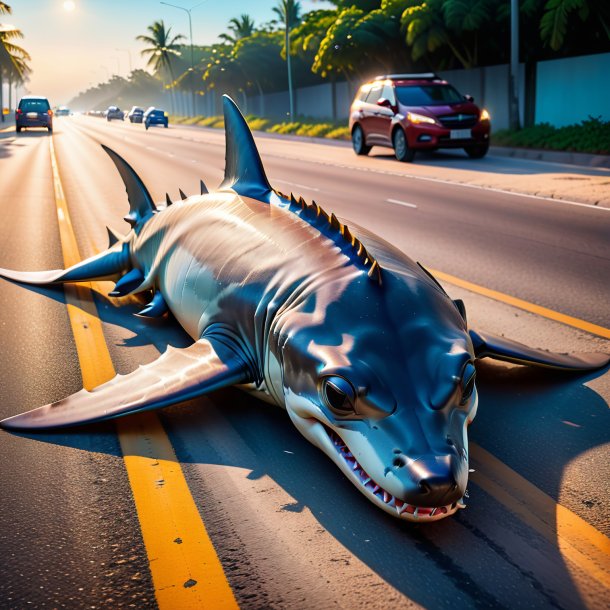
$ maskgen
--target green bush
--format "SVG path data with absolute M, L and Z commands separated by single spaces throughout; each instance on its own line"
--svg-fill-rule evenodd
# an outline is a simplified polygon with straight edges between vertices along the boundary
M 216 123 L 223 118 L 219 116 L 210 116 L 201 119 L 198 124 L 202 126 L 206 126 L 213 127 L 215 123 Z
M 327 133 L 324 137 L 330 139 L 351 140 L 351 134 L 348 126 L 344 126 L 342 127 L 337 127 L 331 131 Z
M 284 122 L 273 125 L 268 131 L 273 133 L 284 134 L 294 134 L 301 127 L 301 123 L 297 122 Z
M 316 124 L 306 124 L 302 125 L 300 129 L 296 133 L 300 135 L 312 137 L 324 137 L 328 133 L 332 131 L 336 126 L 332 124 L 328 123 L 318 123 Z
M 557 128 L 547 123 L 542 123 L 516 131 L 502 130 L 492 134 L 492 143 L 507 146 L 583 152 L 597 154 L 610 154 L 610 121 L 604 121 L 599 117 L 590 117 L 578 124 Z
M 258 117 L 254 115 L 246 115 L 246 119 L 251 130 L 263 131 L 280 134 L 292 134 L 310 137 L 323 137 L 331 139 L 350 139 L 350 133 L 348 127 L 330 123 L 316 123 L 314 119 L 308 118 L 301 121 L 289 122 L 284 121 L 276 122 L 268 118 Z M 224 120 L 222 116 L 198 117 L 188 117 L 172 116 L 169 121 L 175 124 L 197 125 L 215 128 L 224 128 Z
M 256 131 L 266 131 L 266 128 L 271 124 L 271 120 L 269 119 L 257 117 L 253 117 L 252 119 L 248 121 L 249 126 L 251 130 Z

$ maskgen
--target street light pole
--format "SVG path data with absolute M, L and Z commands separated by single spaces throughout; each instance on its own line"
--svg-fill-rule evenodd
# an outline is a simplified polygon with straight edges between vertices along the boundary
M 285 42 L 288 76 L 289 98 L 290 122 L 294 122 L 294 108 L 293 89 L 291 65 L 290 43 L 289 10 L 289 3 L 285 2 Z
M 189 80 L 191 87 L 191 92 L 192 112 L 195 113 L 195 100 L 194 75 L 194 62 L 193 45 L 192 22 L 191 11 L 203 4 L 207 0 L 204 0 L 189 9 L 184 7 L 162 1 L 159 3 L 185 11 L 187 13 L 189 21 L 190 49 L 191 65 L 189 71 Z
M 518 0 L 511 0 L 511 38 L 510 61 L 509 98 L 509 121 L 511 129 L 520 129 L 519 106 L 518 75 L 519 65 L 519 4 Z

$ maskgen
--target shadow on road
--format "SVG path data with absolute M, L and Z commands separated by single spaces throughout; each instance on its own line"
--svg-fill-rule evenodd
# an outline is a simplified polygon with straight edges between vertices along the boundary
M 0 131 L 0 160 L 8 157 L 12 155 L 19 146 L 24 146 L 23 140 L 28 139 L 35 139 L 43 137 L 49 137 L 50 135 L 47 130 L 23 131 L 19 134 L 15 133 L 14 129 L 7 131 Z
M 535 593 L 537 601 L 548 607 L 574 607 L 582 605 L 582 599 L 564 562 L 556 537 L 552 542 L 540 538 L 504 506 L 471 484 L 469 507 L 451 519 L 428 525 L 409 524 L 393 519 L 364 499 L 325 455 L 302 438 L 283 411 L 260 402 L 234 388 L 166 409 L 162 416 L 179 459 L 189 476 L 189 464 L 218 464 L 250 470 L 249 479 L 269 477 L 295 501 L 277 510 L 299 512 L 307 509 L 327 532 L 384 580 L 412 600 L 427 607 L 455 607 L 455 593 L 470 607 L 506 607 L 516 594 L 526 601 Z M 594 376 L 561 375 L 548 371 L 481 363 L 479 368 L 480 412 L 471 429 L 471 438 L 553 498 L 559 499 L 564 469 L 580 455 L 610 441 L 610 415 L 605 401 L 583 383 Z M 171 318 L 166 325 L 151 325 L 129 315 L 139 309 L 135 303 L 118 309 L 111 300 L 98 294 L 95 298 L 102 321 L 123 326 L 136 334 L 130 345 L 154 344 L 162 352 L 170 344 L 180 347 L 190 341 Z M 24 435 L 37 441 L 118 456 L 113 423 L 103 423 L 48 434 Z M 223 491 L 206 487 L 206 481 L 197 478 L 190 487 L 211 500 L 199 506 L 204 518 L 218 518 L 214 511 L 222 510 Z M 222 450 L 223 441 L 215 431 L 227 419 L 247 452 Z M 519 557 L 522 552 L 540 553 L 540 568 L 524 565 Z M 62 289 L 27 287 L 58 300 L 64 299 Z M 222 536 L 214 540 L 222 558 L 224 547 L 236 544 L 234 540 Z M 517 580 L 532 591 L 515 594 Z

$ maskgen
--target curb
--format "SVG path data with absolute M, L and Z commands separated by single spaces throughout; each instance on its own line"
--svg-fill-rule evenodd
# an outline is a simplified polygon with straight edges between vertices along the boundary
M 558 151 L 542 149 L 536 149 L 518 148 L 498 146 L 490 146 L 490 153 L 493 155 L 547 162 L 557 163 L 588 167 L 605 168 L 610 168 L 610 156 L 575 152 Z
M 610 155 L 597 155 L 584 153 L 536 149 L 518 148 L 499 146 L 491 146 L 489 151 L 492 155 L 545 162 L 565 164 L 585 167 L 604 168 L 610 169 Z M 281 139 L 298 142 L 314 143 L 334 146 L 351 148 L 351 142 L 346 140 L 339 140 L 327 138 L 302 136 L 290 134 L 279 134 L 256 130 L 252 132 L 259 138 Z M 217 131 L 216 128 L 193 125 L 174 125 L 178 127 L 195 127 L 206 130 Z

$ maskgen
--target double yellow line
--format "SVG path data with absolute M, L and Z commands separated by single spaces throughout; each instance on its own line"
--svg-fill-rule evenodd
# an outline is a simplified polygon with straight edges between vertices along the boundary
M 510 295 L 484 287 L 438 270 L 430 269 L 430 272 L 438 279 L 481 295 L 555 321 L 605 338 L 610 339 L 610 329 L 573 317 L 555 311 L 548 308 L 531 303 Z
M 238 608 L 218 557 L 194 501 L 172 446 L 157 416 L 151 412 L 116 421 L 118 434 L 148 557 L 156 598 L 160 609 L 211 609 Z M 114 377 L 115 372 L 92 296 L 92 284 L 65 285 L 68 312 L 81 368 L 84 388 L 90 390 Z M 57 213 L 64 263 L 67 268 L 81 260 L 60 177 L 52 137 L 49 141 Z

